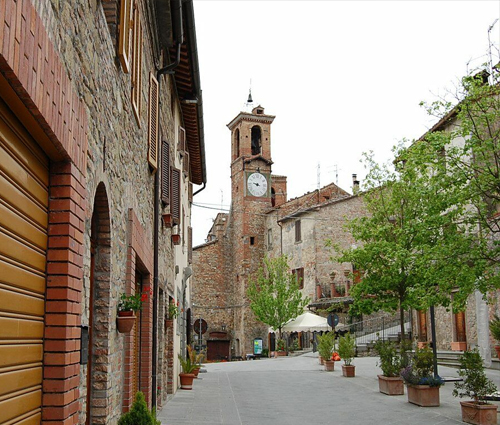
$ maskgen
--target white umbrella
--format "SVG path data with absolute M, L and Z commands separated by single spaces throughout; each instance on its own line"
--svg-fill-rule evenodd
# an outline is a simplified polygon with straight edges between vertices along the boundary
M 327 324 L 327 319 L 318 315 L 314 314 L 310 312 L 306 312 L 299 316 L 295 319 L 287 323 L 282 329 L 282 331 L 287 332 L 314 331 L 328 331 L 332 328 Z

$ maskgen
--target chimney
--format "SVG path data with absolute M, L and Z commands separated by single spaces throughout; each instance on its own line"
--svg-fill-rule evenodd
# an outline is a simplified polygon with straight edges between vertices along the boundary
M 353 194 L 355 194 L 359 193 L 359 180 L 357 180 L 357 174 L 352 174 L 352 178 L 353 186 L 352 185 Z

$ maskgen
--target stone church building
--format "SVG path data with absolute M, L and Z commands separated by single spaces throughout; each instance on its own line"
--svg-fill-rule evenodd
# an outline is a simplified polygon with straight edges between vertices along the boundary
M 325 246 L 326 239 L 331 238 L 346 248 L 355 242 L 342 227 L 346 220 L 365 213 L 362 200 L 359 196 L 350 194 L 333 183 L 324 187 L 291 200 L 287 200 L 287 177 L 272 174 L 271 137 L 271 126 L 275 117 L 265 113 L 264 107 L 256 106 L 249 112 L 240 112 L 229 124 L 231 148 L 231 205 L 229 213 L 218 213 L 205 243 L 193 248 L 193 269 L 192 288 L 193 316 L 195 325 L 196 319 L 203 318 L 207 325 L 200 345 L 206 350 L 209 361 L 242 357 L 253 352 L 254 339 L 262 338 L 264 347 L 268 348 L 268 327 L 257 321 L 250 308 L 246 293 L 249 281 L 254 278 L 265 256 L 274 257 L 286 253 L 292 272 L 301 278 L 301 288 L 303 295 L 311 299 L 310 309 L 326 308 L 336 302 L 345 307 L 349 304 L 349 277 L 353 272 L 351 264 L 336 264 L 330 260 L 333 252 Z M 353 187 L 355 191 L 359 184 L 354 176 Z

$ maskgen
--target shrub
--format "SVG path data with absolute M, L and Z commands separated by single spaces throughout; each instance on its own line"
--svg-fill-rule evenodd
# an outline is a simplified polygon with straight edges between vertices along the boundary
M 396 345 L 391 341 L 385 341 L 378 339 L 374 347 L 379 355 L 380 359 L 377 364 L 382 370 L 382 375 L 388 377 L 395 377 L 399 376 L 401 369 L 401 357 L 397 350 Z
M 410 364 L 403 369 L 401 373 L 401 376 L 406 383 L 412 385 L 428 385 L 432 387 L 438 387 L 444 384 L 444 382 L 441 377 L 433 375 L 434 362 L 433 351 L 428 347 L 421 349 L 417 348 L 413 357 L 410 362 Z
M 486 402 L 482 401 L 486 396 L 496 391 L 496 387 L 494 383 L 487 378 L 484 371 L 483 361 L 477 348 L 473 349 L 474 350 L 464 352 L 460 358 L 460 367 L 458 371 L 458 375 L 463 378 L 463 382 L 455 382 L 455 388 L 452 394 L 461 398 L 466 396 L 472 398 L 475 404 L 486 404 Z
M 344 365 L 350 365 L 352 360 L 356 353 L 356 342 L 354 337 L 349 333 L 344 336 L 340 337 L 339 342 L 339 346 L 338 351 L 340 356 L 344 361 Z
M 130 410 L 121 417 L 118 422 L 118 425 L 161 425 L 161 421 L 156 419 L 156 413 L 154 408 L 151 412 L 148 408 L 145 399 L 143 392 L 136 392 L 135 400 Z
M 489 327 L 492 335 L 495 340 L 500 343 L 500 317 L 497 315 L 495 315 L 493 320 L 490 322 Z
M 320 356 L 325 360 L 330 360 L 333 351 L 335 346 L 335 336 L 334 332 L 328 332 L 324 334 L 317 336 L 318 344 L 318 351 Z

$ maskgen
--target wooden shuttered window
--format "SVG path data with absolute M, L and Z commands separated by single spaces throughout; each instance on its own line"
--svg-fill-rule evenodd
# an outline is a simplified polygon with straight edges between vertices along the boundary
M 192 261 L 192 247 L 193 249 L 192 242 L 192 227 L 188 226 L 188 242 L 187 240 L 188 248 L 188 261 L 191 265 Z
M 188 188 L 188 200 L 191 204 L 193 201 L 193 184 L 190 182 L 189 181 Z
M 131 65 L 132 37 L 132 6 L 133 0 L 121 0 L 120 5 L 119 39 L 118 40 L 118 55 L 122 68 L 125 73 L 129 73 Z
M 158 168 L 158 139 L 159 101 L 159 84 L 152 72 L 150 75 L 149 100 L 148 137 L 148 161 L 150 166 L 155 170 Z
M 187 152 L 184 153 L 183 164 L 183 173 L 185 177 L 189 178 L 189 172 L 190 162 L 189 153 Z
M 141 91 L 142 61 L 142 45 L 143 37 L 140 13 L 138 3 L 136 3 L 133 12 L 133 41 L 132 64 L 132 105 L 135 116 L 140 128 Z
M 161 158 L 161 199 L 164 204 L 168 205 L 170 202 L 170 150 L 169 143 L 165 141 L 162 141 Z
M 178 143 L 177 150 L 182 153 L 186 151 L 186 132 L 184 128 L 179 126 L 178 129 Z
M 181 174 L 180 170 L 175 168 L 171 168 L 171 193 L 170 191 L 171 199 L 171 210 L 172 220 L 174 225 L 180 225 L 181 201 L 180 185 L 181 181 Z

